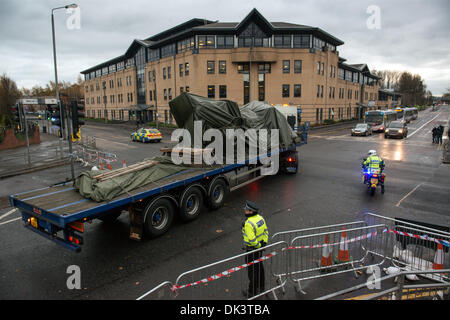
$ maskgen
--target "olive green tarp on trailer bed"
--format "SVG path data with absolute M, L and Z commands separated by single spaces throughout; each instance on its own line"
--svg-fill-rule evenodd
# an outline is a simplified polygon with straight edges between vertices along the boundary
M 132 171 L 128 173 L 102 181 L 94 178 L 101 173 L 97 170 L 83 172 L 80 176 L 75 179 L 74 186 L 83 197 L 91 199 L 97 202 L 109 201 L 118 196 L 129 192 L 142 186 L 146 185 L 187 169 L 187 167 L 180 165 L 174 165 L 171 161 L 169 157 L 161 157 L 163 156 L 150 159 L 159 162 L 153 166 L 139 170 Z

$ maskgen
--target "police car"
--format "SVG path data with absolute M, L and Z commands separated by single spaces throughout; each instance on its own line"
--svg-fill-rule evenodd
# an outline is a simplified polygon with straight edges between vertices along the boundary
M 160 142 L 162 139 L 162 135 L 159 130 L 152 128 L 142 128 L 131 134 L 131 140 L 133 141 L 137 141 L 145 143 L 146 142 Z

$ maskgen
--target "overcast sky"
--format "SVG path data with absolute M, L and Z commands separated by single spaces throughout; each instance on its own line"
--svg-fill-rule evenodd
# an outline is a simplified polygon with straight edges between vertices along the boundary
M 420 74 L 434 95 L 442 95 L 450 85 L 450 0 L 259 0 L 255 1 L 237 0 L 192 0 L 188 1 L 118 0 L 0 0 L 0 74 L 5 73 L 16 81 L 19 87 L 31 88 L 35 85 L 43 85 L 54 79 L 51 28 L 51 9 L 75 1 L 80 7 L 80 28 L 68 28 L 67 24 L 77 27 L 75 17 L 64 9 L 56 11 L 55 16 L 59 80 L 75 82 L 80 71 L 120 55 L 124 53 L 134 39 L 144 39 L 193 18 L 201 18 L 226 22 L 240 22 L 254 7 L 269 21 L 286 22 L 309 25 L 320 28 L 346 42 L 337 49 L 341 57 L 346 58 L 348 64 L 367 63 L 370 69 L 407 71 Z M 377 15 L 378 8 L 380 20 L 375 20 Z

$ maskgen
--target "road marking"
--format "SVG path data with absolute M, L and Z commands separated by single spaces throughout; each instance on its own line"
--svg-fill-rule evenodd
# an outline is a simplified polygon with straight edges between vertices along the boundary
M 0 223 L 0 226 L 6 224 L 16 221 L 22 219 L 22 217 L 20 217 L 10 220 Z
M 425 183 L 423 182 L 418 185 L 406 195 L 396 204 L 396 207 L 399 207 L 402 201 L 403 201 L 419 187 L 423 184 Z
M 101 138 L 96 137 L 97 140 L 103 140 L 108 142 L 109 143 L 117 144 L 125 146 L 129 148 L 136 148 L 138 147 L 127 144 L 113 141 Z
M 435 119 L 439 116 L 440 116 L 440 113 L 438 114 L 433 118 L 424 124 L 412 133 L 410 135 L 409 133 L 407 138 L 409 138 L 419 131 L 421 129 L 426 125 Z
M 6 213 L 1 216 L 0 215 L 0 220 L 1 220 L 9 215 L 13 213 L 18 209 L 15 208 Z

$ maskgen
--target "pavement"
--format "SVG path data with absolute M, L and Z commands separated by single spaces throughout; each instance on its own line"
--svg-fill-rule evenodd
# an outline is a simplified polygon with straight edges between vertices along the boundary
M 23 228 L 18 211 L 9 213 L 12 208 L 0 208 L 0 299 L 135 299 L 164 281 L 175 281 L 183 272 L 243 253 L 241 230 L 243 220 L 242 205 L 248 199 L 257 202 L 269 227 L 269 233 L 354 221 L 363 213 L 368 211 L 388 217 L 399 217 L 441 225 L 450 226 L 450 183 L 450 165 L 442 163 L 440 146 L 431 143 L 431 128 L 450 119 L 450 107 L 445 107 L 435 112 L 425 111 L 419 113 L 419 119 L 409 124 L 409 137 L 403 140 L 385 139 L 382 134 L 369 137 L 351 137 L 348 128 L 320 130 L 310 133 L 308 144 L 298 148 L 300 156 L 300 172 L 296 175 L 278 175 L 266 177 L 229 194 L 223 208 L 213 211 L 205 210 L 195 221 L 184 223 L 177 219 L 166 234 L 156 239 L 135 242 L 129 240 L 129 218 L 125 213 L 114 224 L 105 224 L 97 220 L 85 225 L 83 251 L 75 254 Z M 83 128 L 87 135 L 95 135 L 100 146 L 131 162 L 157 154 L 164 144 L 142 144 L 129 141 L 129 129 L 89 124 Z M 286 287 L 286 293 L 277 297 L 284 300 L 301 300 L 310 299 L 343 289 L 366 280 L 366 274 L 357 279 L 350 272 L 340 276 L 326 277 L 305 281 L 303 285 L 306 295 L 296 292 L 290 281 Z M 70 174 L 67 165 L 0 180 L 0 194 L 4 195 L 35 189 L 63 180 Z M 376 149 L 386 162 L 386 193 L 369 197 L 361 183 L 360 169 L 361 161 L 369 149 Z M 186 299 L 212 299 L 225 293 L 241 292 L 224 279 L 210 283 L 204 296 L 198 297 L 186 290 Z M 66 287 L 68 266 L 79 266 L 81 273 L 81 289 L 70 290 Z M 242 271 L 234 274 L 245 287 L 247 273 Z M 76 173 L 87 169 L 77 166 Z M 199 280 L 193 276 L 191 280 Z

